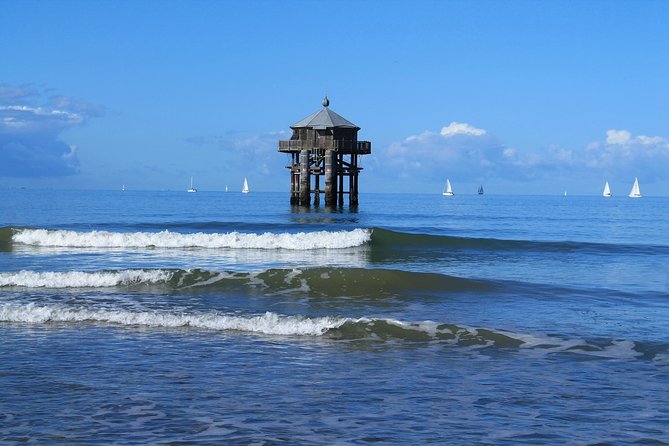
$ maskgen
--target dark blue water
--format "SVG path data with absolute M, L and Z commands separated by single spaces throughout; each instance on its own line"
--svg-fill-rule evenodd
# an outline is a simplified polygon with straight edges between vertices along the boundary
M 669 202 L 667 198 L 537 197 L 409 195 L 362 195 L 358 211 L 290 207 L 287 194 L 6 190 L 0 210 L 0 442 L 87 444 L 431 444 L 669 444 Z

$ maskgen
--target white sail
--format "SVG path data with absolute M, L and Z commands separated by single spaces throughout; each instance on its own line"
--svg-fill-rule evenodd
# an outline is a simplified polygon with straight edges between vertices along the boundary
M 602 195 L 605 197 L 610 197 L 612 196 L 609 185 L 608 181 L 606 181 Z
M 450 196 L 454 195 L 453 191 L 452 190 L 451 184 L 449 178 L 448 180 L 447 178 L 446 183 L 444 190 L 442 194 L 445 196 Z
M 190 186 L 187 190 L 187 192 L 192 193 L 197 192 L 197 188 L 196 190 L 193 186 L 193 178 L 191 175 Z
M 633 198 L 637 198 L 641 197 L 639 185 L 638 180 L 635 176 L 635 180 L 632 188 L 629 194 L 629 197 Z
M 248 184 L 246 177 L 245 177 L 243 186 L 242 193 L 249 193 L 249 189 Z

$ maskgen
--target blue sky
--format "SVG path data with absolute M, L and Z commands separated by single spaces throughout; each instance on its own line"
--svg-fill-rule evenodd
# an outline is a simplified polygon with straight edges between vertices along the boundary
M 637 175 L 644 195 L 669 195 L 669 2 L 663 1 L 414 1 L 28 1 L 2 0 L 0 16 L 0 187 L 90 188 L 95 189 L 186 189 L 192 174 L 200 190 L 240 189 L 245 176 L 257 191 L 288 191 L 287 157 L 277 152 L 277 140 L 286 139 L 289 126 L 320 108 L 320 100 L 327 93 L 333 110 L 361 127 L 359 138 L 372 141 L 372 155 L 362 158 L 361 191 L 386 192 L 440 191 L 449 176 L 457 193 L 474 193 L 481 182 L 492 193 L 531 194 L 598 194 L 607 179 L 616 195 L 627 193 Z

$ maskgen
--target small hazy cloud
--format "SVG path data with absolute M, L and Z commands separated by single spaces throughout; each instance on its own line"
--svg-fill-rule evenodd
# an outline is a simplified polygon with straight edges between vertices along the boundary
M 0 84 L 0 104 L 22 104 L 29 99 L 38 96 L 38 91 L 29 86 L 15 86 Z
M 453 122 L 439 131 L 426 131 L 420 134 L 410 136 L 374 152 L 370 167 L 376 174 L 412 178 L 420 177 L 430 180 L 440 180 L 449 175 L 468 181 L 490 178 L 521 181 L 530 181 L 551 178 L 556 175 L 563 177 L 576 177 L 588 174 L 637 176 L 643 174 L 647 180 L 652 180 L 669 178 L 669 140 L 659 136 L 634 135 L 626 130 L 607 130 L 605 140 L 592 143 L 581 149 L 573 150 L 557 145 L 551 145 L 540 151 L 520 151 L 503 143 L 484 129 L 465 123 Z
M 249 175 L 253 172 L 263 175 L 276 175 L 286 173 L 281 168 L 287 164 L 286 159 L 278 153 L 278 140 L 287 139 L 291 136 L 286 130 L 278 132 L 267 132 L 262 134 L 249 136 L 241 136 L 233 134 L 214 136 L 197 136 L 189 138 L 186 141 L 194 145 L 210 148 L 220 151 L 227 165 L 231 168 Z
M 63 131 L 85 124 L 89 118 L 101 115 L 101 110 L 86 103 L 62 96 L 43 97 L 38 91 L 29 87 L 0 85 L 0 176 L 11 177 L 50 177 L 71 175 L 78 172 L 79 164 L 76 147 L 61 140 L 60 135 Z

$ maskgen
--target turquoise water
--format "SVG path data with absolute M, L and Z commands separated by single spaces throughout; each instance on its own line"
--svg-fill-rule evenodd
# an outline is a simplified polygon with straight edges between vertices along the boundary
M 287 194 L 6 190 L 0 210 L 0 442 L 87 444 L 368 444 L 669 444 L 669 198 L 640 198 L 401 195 L 363 194 L 358 211 L 290 207 Z

